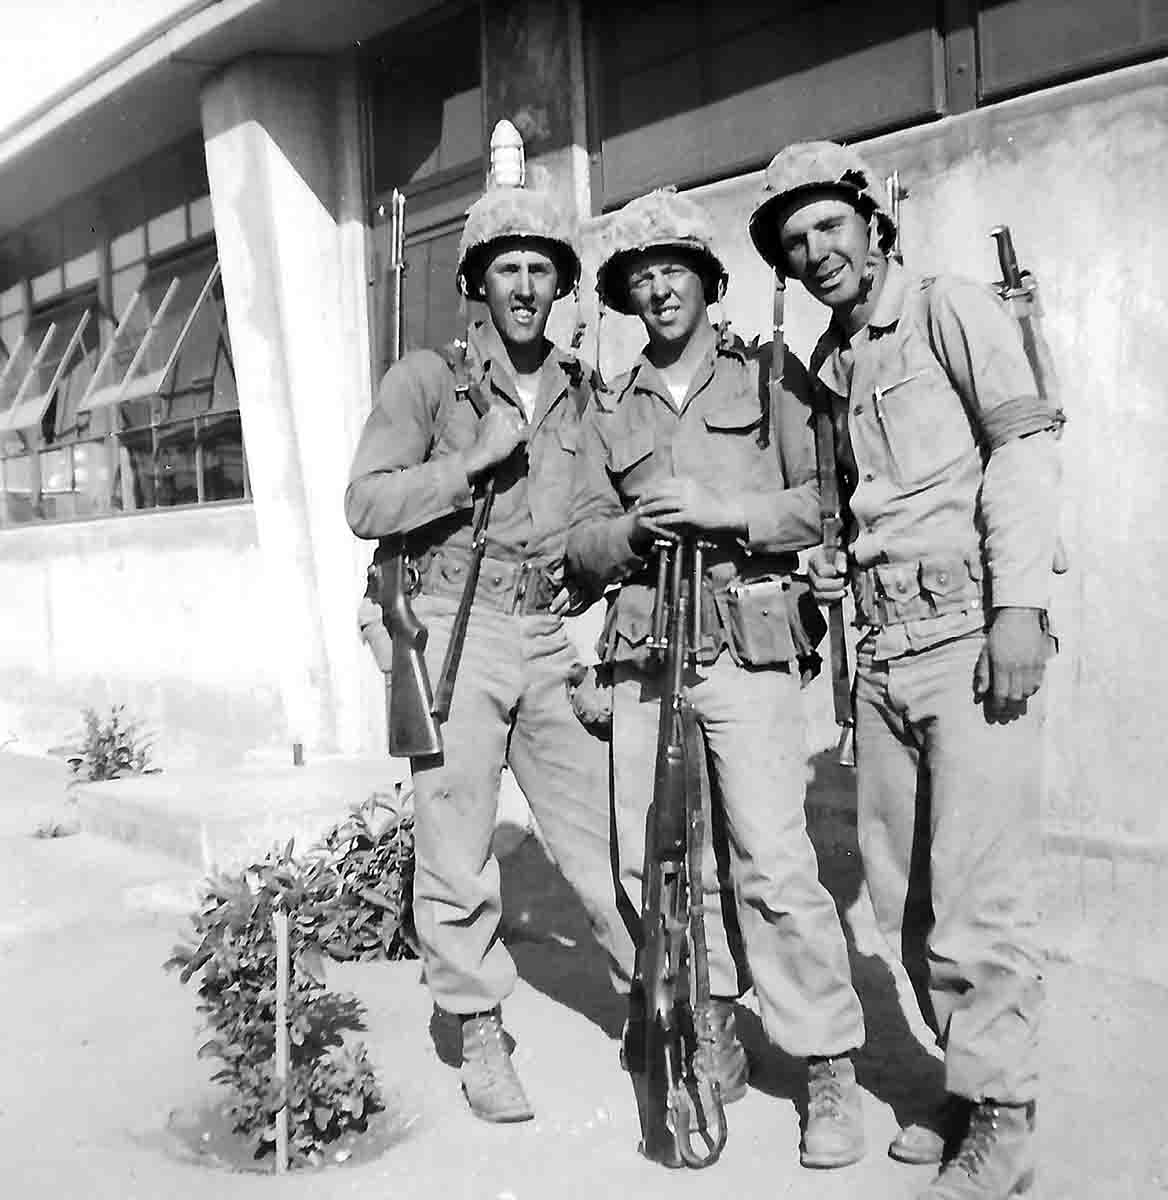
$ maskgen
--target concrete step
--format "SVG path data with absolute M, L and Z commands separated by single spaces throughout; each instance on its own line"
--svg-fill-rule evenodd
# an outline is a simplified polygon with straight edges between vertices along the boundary
M 99 783 L 79 784 L 75 789 L 82 831 L 165 854 L 179 862 L 202 871 L 240 869 L 293 838 L 302 850 L 374 794 L 392 798 L 398 785 L 410 786 L 409 760 L 383 757 L 337 757 L 317 759 L 301 766 L 253 762 L 231 768 L 179 769 Z M 508 854 L 535 828 L 525 800 L 509 771 L 504 771 L 500 783 L 495 853 Z
M 320 758 L 305 765 L 248 764 L 230 768 L 180 769 L 104 782 L 81 784 L 75 788 L 82 831 L 160 852 L 201 871 L 239 869 L 291 838 L 303 849 L 374 793 L 391 798 L 398 783 L 409 783 L 409 761 L 377 757 Z

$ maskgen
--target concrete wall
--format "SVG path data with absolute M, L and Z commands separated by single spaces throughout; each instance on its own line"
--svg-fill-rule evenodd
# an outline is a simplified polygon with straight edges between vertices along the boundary
M 227 505 L 4 531 L 0 597 L 0 737 L 15 737 L 41 747 L 64 743 L 81 724 L 82 707 L 120 704 L 156 734 L 157 760 L 167 766 L 235 761 L 252 747 L 272 745 L 284 724 L 276 667 L 279 653 L 266 605 L 253 583 L 261 568 L 254 511 L 250 505 Z
M 1165 593 L 1168 589 L 1168 529 L 1161 499 L 1168 449 L 1165 365 L 1168 361 L 1168 62 L 1162 60 L 871 141 L 861 148 L 878 172 L 897 167 L 912 196 L 902 206 L 903 242 L 907 265 L 925 275 L 948 269 L 989 281 L 998 276 L 990 229 L 1001 222 L 1011 225 L 1021 261 L 1040 279 L 1047 330 L 1070 420 L 1064 439 L 1064 534 L 1072 559 L 1071 573 L 1053 582 L 1053 614 L 1063 651 L 1050 670 L 1046 810 L 1049 821 L 1073 830 L 1111 830 L 1152 840 L 1168 841 L 1168 816 L 1160 797 L 1168 762 L 1163 731 L 1167 726 Z M 762 178 L 756 173 L 697 190 L 722 232 L 721 248 L 731 279 L 726 310 L 742 334 L 769 337 L 771 278 L 745 233 Z M 823 310 L 798 287 L 789 289 L 787 335 L 791 347 L 805 358 L 825 323 Z M 637 322 L 609 314 L 601 324 L 600 360 L 608 373 L 627 363 L 642 341 Z M 813 744 L 827 745 L 831 735 L 828 687 L 821 679 L 808 696 Z M 606 218 L 588 223 L 586 258 L 591 272 L 600 256 Z M 594 351 L 596 323 L 593 317 L 586 349 Z

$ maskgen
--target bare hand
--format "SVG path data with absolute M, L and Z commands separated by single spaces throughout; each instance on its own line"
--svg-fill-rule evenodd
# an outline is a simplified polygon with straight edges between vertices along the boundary
M 837 550 L 830 554 L 823 545 L 810 549 L 807 558 L 808 577 L 814 598 L 821 603 L 834 603 L 842 600 L 846 590 L 847 568 L 847 558 L 843 551 Z
M 745 532 L 747 523 L 742 504 L 736 500 L 723 497 L 692 478 L 684 477 L 672 477 L 654 482 L 640 498 L 635 508 L 637 515 L 658 528 L 673 531 L 684 526 L 714 532 Z
M 527 438 L 528 427 L 521 413 L 508 406 L 492 405 L 478 423 L 475 442 L 469 449 L 463 452 L 464 469 L 468 479 L 473 481 L 507 458 Z
M 1029 608 L 1002 608 L 996 610 L 975 670 L 974 685 L 975 698 L 980 701 L 986 698 L 992 714 L 1003 720 L 1010 720 L 1025 711 L 1025 701 L 1040 689 L 1049 652 L 1048 638 L 1042 623 L 1040 610 Z
M 561 616 L 574 614 L 580 611 L 585 607 L 582 596 L 573 587 L 563 586 L 557 592 L 549 605 L 548 611 L 553 615 Z

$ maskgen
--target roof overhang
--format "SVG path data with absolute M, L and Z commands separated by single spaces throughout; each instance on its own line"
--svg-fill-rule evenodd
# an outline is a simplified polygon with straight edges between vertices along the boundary
M 199 128 L 201 89 L 206 79 L 236 59 L 249 54 L 332 55 L 343 53 L 428 9 L 441 7 L 440 0 L 209 0 L 194 0 L 173 13 L 164 25 L 154 27 L 0 133 L 0 235 L 18 227 Z

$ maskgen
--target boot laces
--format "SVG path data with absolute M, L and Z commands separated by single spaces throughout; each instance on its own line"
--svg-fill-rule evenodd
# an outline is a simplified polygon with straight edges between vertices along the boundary
M 988 1157 L 997 1133 L 999 1110 L 995 1105 L 977 1105 L 971 1114 L 969 1129 L 951 1166 L 954 1171 L 960 1170 L 971 1177 L 976 1175 Z
M 837 1073 L 834 1060 L 828 1059 L 814 1067 L 809 1077 L 808 1113 L 810 1118 L 820 1118 L 837 1119 L 843 1115 L 844 1103 L 844 1085 Z

